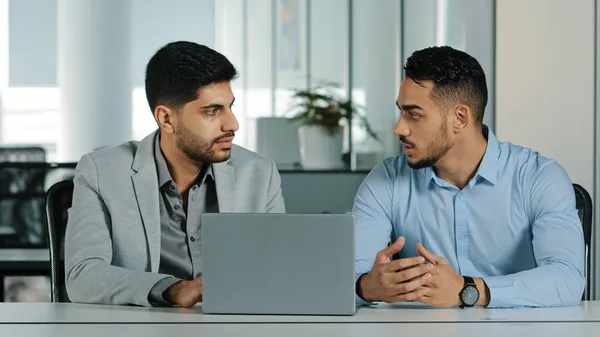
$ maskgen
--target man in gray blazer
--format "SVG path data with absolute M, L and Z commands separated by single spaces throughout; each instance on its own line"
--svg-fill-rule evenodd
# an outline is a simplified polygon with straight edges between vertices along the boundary
M 285 213 L 278 171 L 272 161 L 231 143 L 239 125 L 231 109 L 234 99 L 230 83 L 237 75 L 235 68 L 224 56 L 207 47 L 189 42 L 175 42 L 162 47 L 147 64 L 145 86 L 148 102 L 160 129 L 138 142 L 130 142 L 84 155 L 78 164 L 74 180 L 73 204 L 70 210 L 65 242 L 66 289 L 71 302 L 144 305 L 176 305 L 190 308 L 202 299 L 201 215 L 210 212 Z

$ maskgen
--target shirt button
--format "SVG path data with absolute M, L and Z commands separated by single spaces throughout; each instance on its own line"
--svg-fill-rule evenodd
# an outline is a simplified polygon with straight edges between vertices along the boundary
M 173 190 L 175 190 L 175 186 L 174 185 L 170 185 L 170 189 Z
M 195 237 L 190 237 L 190 241 L 194 242 L 196 240 Z
M 194 191 L 197 189 L 197 185 L 194 185 L 192 188 L 193 192 Z
M 178 205 L 174 205 L 174 209 L 177 210 L 181 209 L 180 208 L 180 206 Z
M 467 236 L 466 234 L 462 234 L 460 237 L 461 242 L 462 241 L 466 241 L 467 240 Z

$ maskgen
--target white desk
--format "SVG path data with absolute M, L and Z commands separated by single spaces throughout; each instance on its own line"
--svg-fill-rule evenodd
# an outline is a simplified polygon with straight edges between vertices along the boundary
M 486 323 L 482 324 L 472 323 L 423 323 L 409 324 L 405 323 L 357 324 L 204 324 L 200 325 L 188 324 L 64 324 L 8 325 L 0 325 L 0 337 L 24 336 L 31 337 L 105 337 L 109 336 L 180 337 L 222 337 L 237 336 L 258 337 L 269 336 L 302 337 L 318 337 L 322 336 L 333 337 L 423 337 L 435 336 L 452 337 L 596 337 L 600 328 L 600 323 Z
M 179 337 L 194 336 L 283 336 L 288 337 L 315 336 L 435 336 L 454 337 L 487 336 L 510 337 L 553 336 L 594 337 L 600 330 L 600 301 L 583 303 L 575 307 L 532 309 L 436 309 L 417 304 L 380 305 L 368 308 L 362 308 L 353 316 L 263 316 L 241 315 L 203 315 L 201 305 L 191 309 L 173 308 L 153 308 L 101 305 L 33 303 L 0 303 L 0 336 L 57 337 L 83 336 L 87 337 L 126 336 L 175 336 Z
M 57 323 L 88 323 L 97 324 L 116 323 L 125 324 L 129 323 L 190 324 L 228 324 L 232 323 L 273 324 L 327 324 L 348 323 L 352 324 L 395 323 L 476 323 L 495 322 L 500 323 L 513 322 L 520 323 L 543 322 L 565 323 L 578 322 L 593 322 L 600 323 L 600 301 L 585 302 L 578 306 L 572 307 L 528 309 L 485 309 L 481 308 L 459 309 L 437 309 L 418 304 L 381 304 L 375 307 L 360 308 L 354 316 L 286 316 L 250 315 L 215 315 L 203 314 L 201 305 L 190 309 L 178 308 L 155 308 L 80 304 L 22 303 L 0 303 L 0 323 L 48 324 Z

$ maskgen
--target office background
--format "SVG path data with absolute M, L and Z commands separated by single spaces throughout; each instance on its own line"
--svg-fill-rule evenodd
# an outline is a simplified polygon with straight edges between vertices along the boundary
M 236 101 L 235 112 L 241 125 L 235 142 L 276 159 L 281 170 L 287 209 L 292 212 L 343 212 L 349 210 L 355 190 L 367 171 L 383 158 L 401 151 L 391 129 L 399 116 L 394 104 L 402 74 L 403 63 L 412 51 L 431 45 L 450 45 L 469 52 L 481 62 L 488 78 L 490 98 L 484 121 L 501 140 L 527 146 L 561 162 L 574 182 L 583 185 L 596 201 L 600 193 L 600 156 L 598 143 L 600 92 L 598 5 L 595 0 L 374 0 L 0 0 L 0 146 L 42 146 L 49 162 L 74 162 L 85 152 L 142 137 L 156 128 L 146 103 L 143 88 L 144 64 L 161 45 L 174 40 L 190 40 L 213 47 L 226 55 L 238 69 L 240 76 L 233 84 Z M 350 152 L 348 168 L 308 172 L 297 167 L 300 156 L 296 139 L 276 130 L 290 126 L 285 124 L 293 89 L 316 85 L 324 81 L 339 83 L 339 93 L 366 107 L 367 118 L 382 142 L 373 142 L 358 124 L 344 130 L 344 152 Z M 592 298 L 600 298 L 600 233 L 594 232 Z M 600 225 L 596 216 L 595 229 Z M 595 202 L 596 215 L 600 208 Z

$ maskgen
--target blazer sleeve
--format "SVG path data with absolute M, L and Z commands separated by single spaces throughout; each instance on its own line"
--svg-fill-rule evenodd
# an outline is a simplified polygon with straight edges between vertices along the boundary
M 65 268 L 66 290 L 71 302 L 152 306 L 148 298 L 151 290 L 155 284 L 161 280 L 171 276 L 162 274 L 131 270 L 111 265 L 113 254 L 111 234 L 111 218 L 99 190 L 97 167 L 92 157 L 84 155 L 77 166 L 74 179 L 73 203 L 68 212 L 68 220 L 65 237 Z
M 284 200 L 282 192 L 280 175 L 276 167 L 275 163 L 271 162 L 270 177 L 269 185 L 267 195 L 267 202 L 264 211 L 266 213 L 285 213 L 285 207 Z

